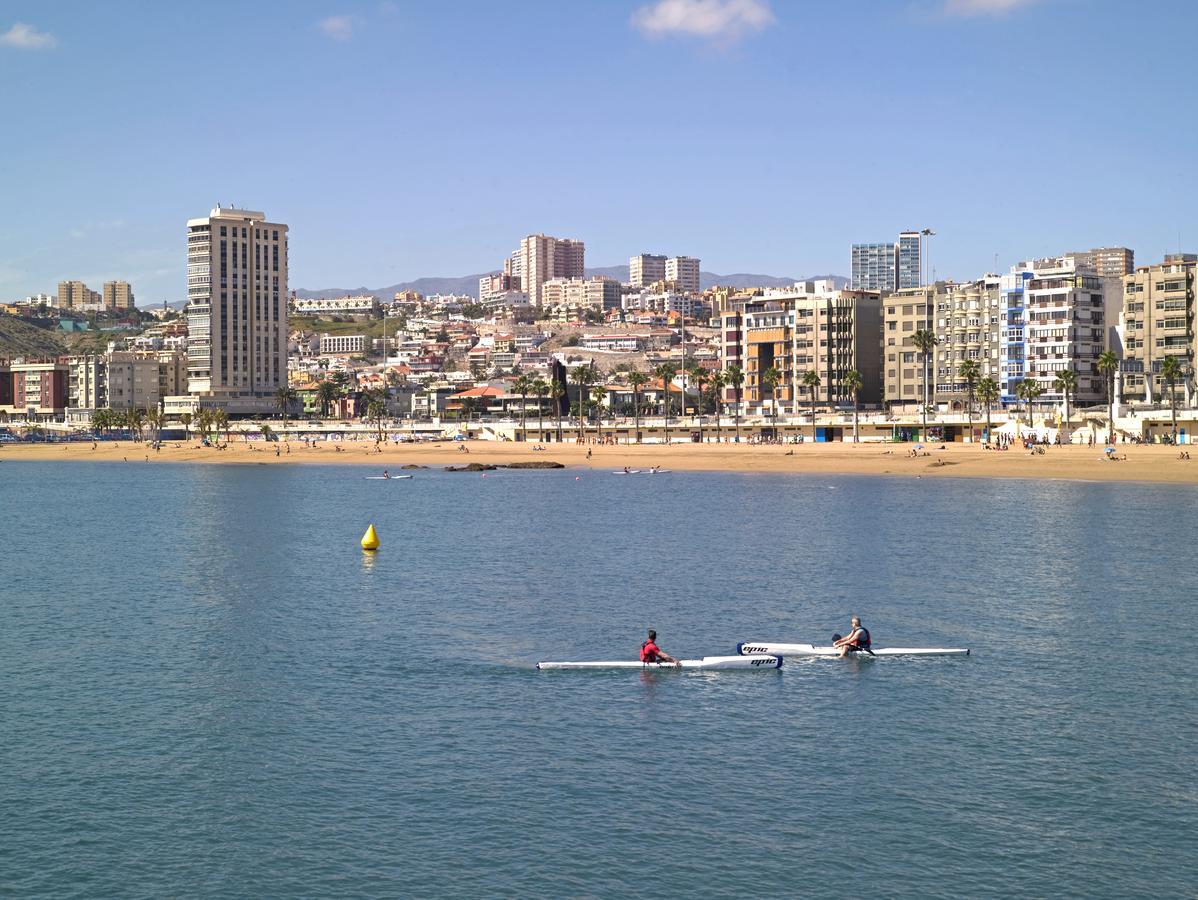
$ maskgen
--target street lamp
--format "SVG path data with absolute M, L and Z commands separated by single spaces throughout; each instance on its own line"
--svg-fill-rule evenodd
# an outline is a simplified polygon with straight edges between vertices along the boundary
M 930 238 L 936 234 L 931 228 L 925 228 L 920 231 L 921 241 L 921 274 L 926 264 L 926 274 L 921 285 L 930 283 L 931 270 L 930 263 Z M 923 250 L 922 239 L 926 238 L 927 251 Z

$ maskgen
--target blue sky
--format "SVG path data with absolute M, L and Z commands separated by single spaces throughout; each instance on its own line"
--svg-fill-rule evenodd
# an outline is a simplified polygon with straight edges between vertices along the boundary
M 848 271 L 853 240 L 886 240 L 903 228 L 934 227 L 932 262 L 938 275 L 967 278 L 1026 257 L 1108 244 L 1132 246 L 1144 264 L 1179 246 L 1197 251 L 1198 57 L 1192 51 L 1198 3 L 1097 0 L 847 0 L 802 3 L 779 0 L 682 0 L 582 3 L 361 2 L 58 3 L 0 1 L 0 99 L 7 131 L 0 150 L 0 300 L 53 289 L 61 278 L 129 278 L 141 304 L 185 297 L 185 222 L 221 201 L 261 210 L 291 226 L 291 287 L 380 286 L 426 275 L 461 275 L 496 267 L 524 234 L 539 231 L 586 240 L 588 265 L 620 264 L 638 250 L 698 255 L 707 271 L 797 275 Z

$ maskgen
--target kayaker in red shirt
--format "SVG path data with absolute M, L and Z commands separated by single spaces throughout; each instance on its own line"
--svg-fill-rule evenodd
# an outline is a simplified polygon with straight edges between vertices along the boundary
M 681 662 L 665 653 L 656 645 L 656 634 L 655 630 L 650 629 L 648 633 L 648 639 L 641 645 L 640 652 L 640 660 L 644 663 L 672 663 L 680 667 Z

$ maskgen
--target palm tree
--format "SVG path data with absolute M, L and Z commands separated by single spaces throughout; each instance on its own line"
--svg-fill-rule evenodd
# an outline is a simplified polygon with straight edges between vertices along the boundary
M 145 409 L 144 416 L 147 426 L 154 430 L 154 444 L 161 443 L 161 433 L 164 420 L 164 416 L 161 410 L 156 406 Z
M 517 378 L 513 384 L 513 391 L 521 397 L 520 421 L 521 427 L 522 440 L 527 442 L 526 423 L 527 395 L 531 390 L 532 379 L 526 375 L 522 375 Z
M 601 443 L 602 435 L 602 425 L 604 410 L 602 404 L 603 399 L 607 396 L 607 389 L 602 385 L 595 385 L 590 391 L 593 409 L 594 409 L 597 423 L 597 438 Z
M 717 444 L 721 442 L 721 404 L 723 391 L 727 383 L 726 372 L 717 370 L 711 374 L 710 379 L 711 398 L 713 403 L 716 420 L 716 440 Z
M 980 380 L 977 389 L 977 397 L 985 404 L 986 418 L 986 441 L 991 440 L 991 412 L 992 404 L 998 399 L 1000 392 L 998 383 L 992 377 L 988 376 Z
M 127 426 L 136 441 L 142 441 L 142 434 L 145 422 L 145 414 L 141 409 L 135 408 L 131 408 L 125 412 L 125 418 Z
M 467 397 L 462 399 L 460 406 L 459 422 L 462 414 L 465 414 L 467 427 L 471 423 L 473 414 L 476 410 L 477 406 L 477 402 L 475 398 L 471 397 Z
M 697 385 L 698 395 L 698 417 L 699 439 L 701 445 L 703 442 L 703 423 L 702 419 L 703 413 L 703 386 L 708 380 L 708 371 L 696 362 L 689 367 L 688 372 L 693 382 Z M 685 395 L 682 400 L 685 406 Z
M 1114 384 L 1115 374 L 1119 366 L 1118 358 L 1113 351 L 1107 350 L 1099 356 L 1096 365 L 1097 369 L 1105 376 L 1108 398 L 1108 443 L 1114 447 L 1115 441 L 1114 430 L 1115 426 L 1113 414 L 1114 408 Z
M 980 366 L 976 360 L 968 359 L 961 362 L 958 367 L 958 377 L 963 380 L 966 386 L 966 405 L 969 439 L 973 441 L 972 426 L 972 415 L 974 398 L 977 384 L 981 375 Z
M 231 423 L 226 409 L 220 408 L 213 411 L 211 418 L 211 422 L 212 426 L 217 433 L 224 432 L 226 443 L 230 441 Z
M 641 372 L 637 371 L 633 371 L 628 376 L 627 380 L 633 391 L 634 412 L 636 443 L 641 443 L 640 420 L 640 411 L 639 407 L 640 401 L 641 389 L 649 380 L 648 376 Z
M 538 441 L 543 440 L 543 401 L 549 391 L 549 384 L 541 378 L 535 378 L 531 384 L 531 391 L 538 399 Z
M 192 414 L 188 412 L 184 412 L 179 415 L 179 420 L 185 430 L 185 436 L 184 440 L 186 441 L 189 435 L 191 422 L 192 422 Z
M 593 368 L 589 365 L 581 365 L 576 367 L 573 373 L 579 396 L 577 409 L 578 415 L 578 442 L 583 443 L 585 436 L 584 416 L 586 405 L 586 389 L 593 379 Z
M 812 442 L 816 442 L 816 410 L 817 390 L 821 384 L 821 378 L 816 370 L 812 369 L 804 372 L 801 380 L 803 385 L 808 388 L 811 407 L 812 437 Z
M 1034 378 L 1028 378 L 1021 381 L 1016 388 L 1016 395 L 1026 403 L 1028 415 L 1028 424 L 1030 430 L 1033 426 L 1033 405 L 1036 399 L 1043 393 L 1043 389 Z
M 1162 379 L 1169 388 L 1172 425 L 1172 441 L 1175 446 L 1178 440 L 1176 385 L 1183 377 L 1183 369 L 1176 356 L 1167 356 L 1162 362 L 1159 373 Z
M 858 420 L 859 404 L 858 396 L 863 386 L 863 378 L 858 370 L 854 369 L 846 373 L 842 381 L 844 389 L 850 396 L 853 402 L 853 439 L 855 444 L 859 442 Z
M 297 393 L 294 388 L 285 385 L 280 387 L 276 390 L 274 395 L 276 403 L 281 413 L 283 422 L 282 429 L 285 433 L 287 429 L 287 422 L 290 409 L 297 399 Z
M 744 373 L 742 368 L 738 364 L 733 364 L 725 369 L 725 377 L 727 384 L 733 388 L 736 399 L 736 403 L 734 417 L 736 442 L 739 443 L 739 421 L 741 410 L 741 401 L 742 389 L 744 381 Z
M 112 427 L 112 415 L 111 410 L 104 408 L 99 408 L 94 411 L 91 418 L 92 429 L 94 434 L 98 434 L 103 432 Z
M 387 388 L 375 388 L 366 392 L 365 396 L 366 402 L 366 419 L 374 419 L 377 427 L 377 440 L 380 445 L 384 438 L 383 431 L 384 421 L 387 411 Z
M 1053 386 L 1063 394 L 1065 406 L 1065 422 L 1067 431 L 1071 431 L 1071 398 L 1077 388 L 1078 376 L 1075 370 L 1067 369 L 1056 373 Z
M 930 329 L 918 329 L 913 334 L 912 339 L 914 345 L 923 357 L 924 368 L 923 379 L 924 384 L 923 423 L 924 438 L 926 441 L 927 421 L 927 411 L 930 403 L 929 392 L 929 365 L 931 354 L 939 340 Z
M 669 362 L 658 365 L 653 371 L 654 376 L 662 381 L 665 436 L 665 443 L 670 444 L 669 424 L 670 408 L 670 400 L 669 391 L 673 378 L 677 375 L 678 367 Z
M 566 396 L 567 390 L 565 385 L 555 379 L 550 385 L 549 390 L 549 396 L 553 399 L 556 422 L 556 429 L 557 441 L 560 445 L 563 439 L 562 418 L 561 400 Z
M 318 385 L 316 393 L 316 398 L 320 406 L 322 417 L 327 417 L 332 404 L 336 402 L 340 394 L 339 386 L 331 380 L 325 380 Z

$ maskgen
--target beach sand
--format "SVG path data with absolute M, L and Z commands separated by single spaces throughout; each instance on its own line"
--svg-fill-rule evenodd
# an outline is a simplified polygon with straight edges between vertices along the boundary
M 373 441 L 319 442 L 312 449 L 293 439 L 288 446 L 235 440 L 223 450 L 198 446 L 194 441 L 183 444 L 168 441 L 158 453 L 145 444 L 124 441 L 100 444 L 95 450 L 90 443 L 26 445 L 0 444 L 0 465 L 28 460 L 91 460 L 133 465 L 192 462 L 218 464 L 345 464 L 368 465 L 396 473 L 404 464 L 437 467 L 475 463 L 501 464 L 522 461 L 551 461 L 604 473 L 628 466 L 637 470 L 655 466 L 673 470 L 813 474 L 848 474 L 935 477 L 983 477 L 1179 483 L 1198 483 L 1198 461 L 1178 460 L 1178 448 L 1160 445 L 1118 445 L 1119 462 L 1106 460 L 1103 447 L 1052 447 L 1032 456 L 1025 450 L 992 451 L 970 444 L 927 445 L 918 458 L 910 457 L 911 444 L 853 444 L 847 443 L 755 446 L 744 444 L 688 444 L 625 446 L 548 444 L 546 451 L 535 451 L 527 444 L 472 441 L 465 444 L 471 452 L 463 453 L 455 443 L 385 445 L 382 452 L 376 452 Z

